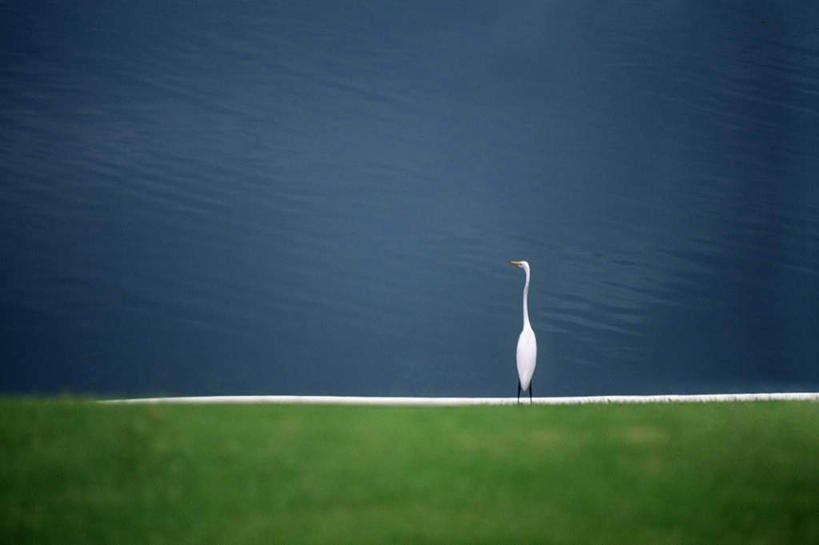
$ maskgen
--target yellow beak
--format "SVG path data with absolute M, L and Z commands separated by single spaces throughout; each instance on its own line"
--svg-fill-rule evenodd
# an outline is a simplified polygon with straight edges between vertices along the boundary
M 510 264 L 512 264 L 516 266 L 520 266 L 520 261 L 510 261 Z

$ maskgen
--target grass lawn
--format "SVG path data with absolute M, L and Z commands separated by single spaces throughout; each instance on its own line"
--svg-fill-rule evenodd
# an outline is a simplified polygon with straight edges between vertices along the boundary
M 370 407 L 250 405 L 100 405 L 83 401 L 0 399 L 0 544 L 286 543 L 649 543 L 654 544 L 819 543 L 819 404 L 803 402 L 505 407 Z

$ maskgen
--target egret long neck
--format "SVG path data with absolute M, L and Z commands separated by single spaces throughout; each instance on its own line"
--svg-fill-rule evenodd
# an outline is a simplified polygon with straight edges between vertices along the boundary
M 528 295 L 530 279 L 530 272 L 526 269 L 526 278 L 525 285 L 523 291 L 523 320 L 524 328 L 530 325 L 528 310 Z

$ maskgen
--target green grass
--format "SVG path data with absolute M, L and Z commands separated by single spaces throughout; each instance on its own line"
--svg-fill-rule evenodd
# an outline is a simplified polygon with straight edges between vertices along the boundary
M 292 406 L 114 406 L 67 400 L 5 400 L 0 401 L 0 543 L 110 544 L 187 543 L 517 543 L 819 543 L 819 404 L 792 402 L 721 404 L 431 408 Z

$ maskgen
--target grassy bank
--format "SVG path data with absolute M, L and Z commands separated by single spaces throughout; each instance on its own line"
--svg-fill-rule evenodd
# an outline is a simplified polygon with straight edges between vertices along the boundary
M 766 403 L 679 405 L 417 408 L 298 406 L 107 406 L 69 401 L 2 400 L 0 408 L 0 543 L 215 543 L 819 543 L 819 403 Z

